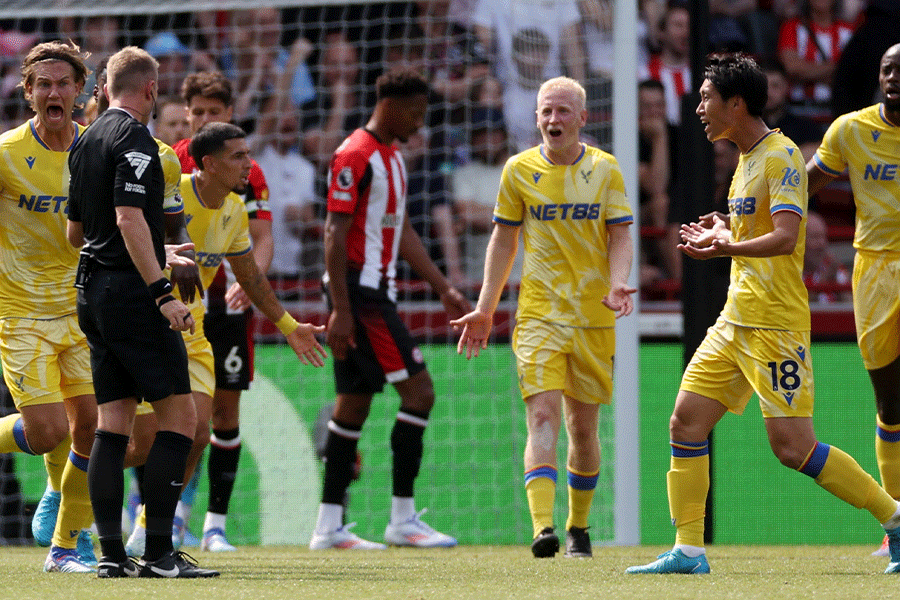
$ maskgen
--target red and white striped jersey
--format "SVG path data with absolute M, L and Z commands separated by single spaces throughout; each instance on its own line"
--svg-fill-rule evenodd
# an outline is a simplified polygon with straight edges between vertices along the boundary
M 854 31 L 854 25 L 841 21 L 834 21 L 828 29 L 813 23 L 796 18 L 784 22 L 780 29 L 778 51 L 789 50 L 795 51 L 801 59 L 814 63 L 837 63 L 843 49 L 849 41 Z M 797 102 L 808 100 L 818 102 L 827 102 L 831 96 L 831 86 L 826 83 L 816 83 L 814 84 L 794 84 L 791 89 L 791 100 Z
M 653 79 L 662 83 L 665 91 L 665 96 L 667 119 L 671 124 L 676 125 L 680 124 L 681 118 L 681 98 L 688 90 L 692 83 L 690 66 L 686 64 L 681 66 L 672 66 L 664 64 L 659 54 L 651 55 L 647 62 L 639 67 L 639 80 Z
M 377 290 L 386 279 L 389 297 L 396 301 L 396 263 L 406 210 L 407 174 L 403 158 L 398 148 L 384 144 L 372 133 L 364 129 L 357 129 L 335 151 L 329 167 L 327 205 L 328 211 L 353 215 L 347 239 L 348 266 L 360 271 L 360 285 Z

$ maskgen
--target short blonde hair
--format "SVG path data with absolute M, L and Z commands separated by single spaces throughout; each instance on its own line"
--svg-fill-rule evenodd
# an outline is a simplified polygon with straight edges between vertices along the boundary
M 577 80 L 564 76 L 560 76 L 548 80 L 543 83 L 539 89 L 537 96 L 538 105 L 542 97 L 554 89 L 558 89 L 567 90 L 573 92 L 579 104 L 579 110 L 586 110 L 586 92 L 583 86 Z
M 111 56 L 107 63 L 107 84 L 111 97 L 125 92 L 138 92 L 150 80 L 158 80 L 158 62 L 148 53 L 144 50 L 135 46 L 129 46 L 120 50 Z

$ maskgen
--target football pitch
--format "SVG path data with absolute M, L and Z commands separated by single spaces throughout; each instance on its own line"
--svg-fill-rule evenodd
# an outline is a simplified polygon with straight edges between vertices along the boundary
M 708 549 L 712 571 L 711 575 L 634 576 L 623 573 L 627 566 L 648 562 L 667 547 L 594 547 L 594 559 L 533 559 L 528 546 L 471 546 L 429 550 L 394 548 L 383 551 L 309 551 L 304 548 L 284 547 L 244 547 L 231 554 L 194 553 L 204 566 L 222 570 L 221 578 L 202 580 L 97 579 L 93 574 L 51 574 L 40 571 L 47 549 L 7 547 L 0 549 L 0 585 L 4 597 L 20 600 L 79 599 L 127 600 L 165 598 L 197 598 L 222 600 L 371 599 L 435 599 L 482 600 L 556 598 L 669 599 L 786 599 L 811 598 L 848 600 L 893 597 L 889 590 L 898 588 L 897 576 L 882 574 L 888 559 L 869 557 L 870 547 L 860 546 L 712 546 Z

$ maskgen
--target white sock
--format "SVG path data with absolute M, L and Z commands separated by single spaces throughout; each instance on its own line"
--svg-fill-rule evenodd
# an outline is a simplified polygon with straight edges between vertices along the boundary
M 416 515 L 414 498 L 410 497 L 400 497 L 392 496 L 391 523 L 401 523 L 411 519 Z
M 316 533 L 324 534 L 335 531 L 342 526 L 343 516 L 343 506 L 340 504 L 321 503 L 319 509 L 315 530 Z
M 190 519 L 192 509 L 191 505 L 186 504 L 179 500 L 176 509 L 175 513 L 175 517 L 182 519 L 183 523 L 187 524 Z
M 676 544 L 673 549 L 677 550 L 681 550 L 684 555 L 691 558 L 695 558 L 706 553 L 705 548 L 688 545 Z
M 892 516 L 889 520 L 882 524 L 885 530 L 889 530 L 894 529 L 900 526 L 900 503 L 898 503 L 897 508 Z
M 206 512 L 203 528 L 204 534 L 213 529 L 219 529 L 225 532 L 226 519 L 227 515 L 208 512 Z

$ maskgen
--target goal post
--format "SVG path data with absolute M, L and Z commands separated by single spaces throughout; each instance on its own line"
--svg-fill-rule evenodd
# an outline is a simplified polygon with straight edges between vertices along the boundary
M 32 116 L 14 86 L 25 47 L 16 43 L 69 37 L 95 53 L 92 63 L 124 45 L 142 46 L 159 34 L 175 34 L 166 43 L 183 55 L 185 73 L 201 64 L 217 45 L 227 43 L 236 30 L 222 14 L 238 9 L 280 8 L 278 65 L 258 93 L 248 94 L 239 125 L 252 124 L 250 140 L 259 159 L 263 131 L 275 137 L 286 117 L 296 118 L 295 145 L 302 144 L 305 125 L 316 122 L 309 105 L 327 111 L 329 103 L 301 103 L 302 93 L 320 94 L 327 74 L 322 62 L 329 34 L 344 33 L 357 51 L 357 111 L 364 116 L 371 110 L 373 78 L 384 68 L 397 31 L 408 31 L 414 2 L 357 2 L 293 0 L 6 0 L 0 4 L 0 70 L 4 78 L 0 132 Z M 481 357 L 468 361 L 456 354 L 455 340 L 440 302 L 420 283 L 403 284 L 399 310 L 422 347 L 435 386 L 436 402 L 425 437 L 425 455 L 416 487 L 417 506 L 430 509 L 428 523 L 468 544 L 523 544 L 531 541 L 531 526 L 523 485 L 525 417 L 508 336 L 513 324 L 516 300 L 513 290 L 501 301 L 496 338 Z M 312 438 L 320 408 L 335 401 L 331 364 L 320 370 L 302 366 L 264 317 L 257 320 L 256 382 L 241 400 L 243 450 L 228 522 L 229 539 L 236 544 L 307 544 L 321 493 L 321 464 Z M 595 545 L 639 544 L 639 305 L 636 297 L 634 314 L 617 322 L 614 403 L 600 408 L 600 438 L 604 458 L 589 523 Z M 585 86 L 603 90 L 601 116 L 589 129 L 598 144 L 618 158 L 634 212 L 632 286 L 638 281 L 639 218 L 637 172 L 637 14 L 634 0 L 614 0 L 614 72 L 611 86 Z M 376 396 L 360 442 L 362 477 L 351 485 L 349 519 L 359 523 L 355 531 L 364 537 L 381 540 L 390 510 L 391 476 L 390 434 L 400 401 L 389 385 L 384 394 Z M 263 168 L 273 193 L 288 194 L 280 179 L 297 182 L 315 205 L 312 218 L 296 234 L 301 270 L 276 280 L 284 305 L 299 317 L 321 323 L 327 318 L 317 282 L 322 272 L 321 228 L 324 167 L 310 158 L 315 181 L 299 180 L 294 173 Z M 446 198 L 452 200 L 452 172 L 470 159 L 469 141 L 478 103 L 490 102 L 490 90 L 479 89 L 485 98 L 465 94 L 431 108 L 445 119 L 434 118 L 425 129 L 432 139 L 442 138 L 446 147 L 434 171 L 444 177 Z M 308 38 L 304 69 L 298 69 L 291 87 L 291 101 L 268 104 L 278 93 L 276 80 L 296 40 Z M 37 502 L 47 482 L 41 457 L 14 456 L 25 500 Z M 555 517 L 559 529 L 566 520 L 565 430 L 558 441 L 559 480 Z M 198 534 L 206 507 L 208 486 L 205 467 L 190 525 Z M 424 221 L 425 243 L 438 257 L 444 253 L 438 223 Z M 239 57 L 225 65 L 239 95 L 250 74 Z M 118 30 L 84 28 L 103 17 L 112 17 Z M 477 0 L 454 0 L 453 4 L 471 7 L 458 18 L 470 17 Z M 453 230 L 458 239 L 473 239 L 473 226 Z M 474 299 L 480 286 L 474 282 L 466 291 Z M 578 0 L 539 0 L 573 6 Z M 437 192 L 427 187 L 425 205 Z M 100 43 L 106 35 L 113 35 L 113 45 Z M 522 102 L 534 102 L 534 93 Z

